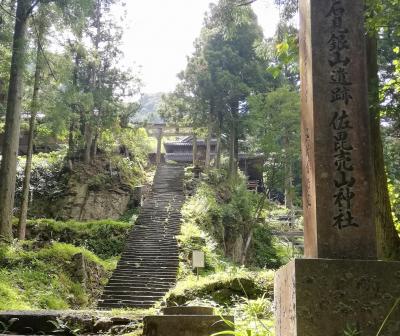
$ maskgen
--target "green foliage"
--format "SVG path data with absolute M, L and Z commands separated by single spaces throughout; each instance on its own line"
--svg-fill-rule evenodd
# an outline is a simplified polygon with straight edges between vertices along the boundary
M 193 240 L 199 244 L 187 244 L 189 248 L 202 248 L 206 256 L 206 269 L 219 268 L 215 260 L 221 259 L 220 255 L 231 257 L 228 247 L 234 243 L 239 236 L 247 240 L 249 232 L 254 229 L 253 235 L 252 256 L 258 256 L 250 258 L 250 262 L 255 266 L 276 268 L 281 264 L 268 229 L 255 223 L 256 210 L 261 196 L 253 192 L 247 190 L 243 176 L 234 182 L 226 179 L 227 171 L 214 169 L 209 171 L 197 187 L 195 195 L 184 204 L 182 211 L 184 221 L 181 239 L 187 242 Z
M 182 212 L 185 219 L 198 225 L 217 239 L 218 242 L 222 244 L 225 239 L 226 230 L 233 234 L 240 232 L 246 225 L 251 217 L 255 204 L 255 194 L 247 191 L 244 183 L 237 184 L 224 181 L 226 182 L 217 185 L 212 185 L 212 183 L 219 182 L 219 176 L 224 176 L 212 171 L 210 174 L 209 183 L 203 182 L 197 187 L 196 195 L 189 200 L 184 206 Z
M 265 298 L 265 294 L 257 299 L 239 298 L 238 300 L 232 309 L 228 309 L 229 312 L 233 312 L 235 317 L 235 323 L 228 321 L 222 317 L 223 320 L 229 329 L 234 329 L 215 333 L 211 336 L 223 335 L 244 336 L 273 336 L 273 313 L 271 301 Z
M 134 187 L 142 184 L 145 182 L 144 177 L 145 173 L 143 168 L 146 166 L 148 153 L 150 152 L 151 142 L 145 129 L 141 128 L 136 129 L 115 127 L 113 130 L 106 130 L 102 132 L 98 143 L 101 150 L 105 151 L 113 166 L 121 173 L 122 181 L 128 185 Z M 115 150 L 122 151 L 121 155 L 115 155 Z
M 55 241 L 74 245 L 84 247 L 98 256 L 105 259 L 115 257 L 121 254 L 125 244 L 125 240 L 132 226 L 130 223 L 108 220 L 82 222 L 72 221 L 62 222 L 49 219 L 36 219 L 34 220 L 29 220 L 27 224 L 27 239 L 35 239 L 46 242 Z M 97 264 L 100 261 L 96 260 Z
M 269 268 L 276 269 L 280 267 L 286 261 L 287 251 L 281 251 L 282 247 L 272 238 L 271 229 L 263 225 L 257 224 L 254 229 L 253 234 L 253 245 L 251 253 L 250 260 L 251 264 L 255 265 L 262 268 Z
M 227 264 L 223 270 L 210 274 L 201 274 L 199 280 L 194 274 L 188 275 L 184 278 L 178 281 L 177 285 L 167 294 L 165 299 L 168 305 L 181 305 L 185 304 L 190 305 L 195 301 L 197 305 L 201 301 L 205 300 L 209 302 L 213 302 L 220 306 L 232 306 L 239 303 L 240 298 L 248 298 L 254 300 L 265 295 L 270 298 L 273 292 L 273 272 L 269 271 L 264 271 L 252 272 L 245 268 L 240 268 Z
M 400 188 L 399 183 L 395 184 L 393 184 L 389 179 L 388 184 L 388 188 L 392 209 L 392 214 L 394 222 L 396 228 L 400 235 Z
M 290 25 L 281 23 L 277 29 L 278 32 L 274 38 L 265 45 L 260 45 L 259 50 L 269 62 L 267 70 L 275 79 L 279 79 L 280 83 L 289 83 L 294 86 L 296 86 L 299 79 L 298 56 L 298 30 Z
M 177 237 L 178 239 L 180 250 L 180 259 L 181 261 L 179 271 L 178 278 L 183 279 L 192 273 L 190 262 L 191 254 L 193 250 L 199 250 L 204 252 L 205 258 L 205 267 L 202 271 L 202 274 L 206 273 L 211 274 L 217 271 L 222 271 L 228 263 L 223 256 L 223 251 L 218 248 L 218 244 L 203 230 L 193 223 L 189 222 L 184 222 L 181 228 L 181 234 Z
M 66 150 L 65 148 L 58 151 L 47 153 L 41 153 L 33 155 L 32 160 L 32 170 L 30 184 L 32 189 L 34 189 L 35 197 L 46 199 L 51 199 L 63 193 L 66 186 L 66 183 L 60 173 L 63 169 L 65 161 L 64 160 L 66 154 Z M 25 157 L 19 157 L 17 170 L 16 193 L 16 205 L 20 203 L 24 177 Z
M 79 248 L 68 244 L 58 243 L 51 244 L 41 248 L 35 246 L 35 242 L 28 241 L 22 244 L 18 243 L 10 246 L 0 246 L 0 294 L 0 309 L 57 309 L 82 308 L 91 306 L 96 298 L 96 292 L 92 290 L 92 286 L 96 287 L 105 282 L 108 276 L 106 271 L 115 268 L 115 263 L 103 260 L 84 248 Z M 73 256 L 81 252 L 86 260 L 86 266 L 88 274 L 97 274 L 97 278 L 91 277 L 91 283 L 85 286 L 74 277 L 72 266 Z
M 266 177 L 264 181 L 268 191 L 278 190 L 283 193 L 288 187 L 286 182 L 290 176 L 290 166 L 292 173 L 291 178 L 300 175 L 299 167 L 300 157 L 300 100 L 298 92 L 294 91 L 289 87 L 282 87 L 266 94 L 253 95 L 249 100 L 250 112 L 247 120 L 248 130 L 250 135 L 249 140 L 250 145 L 253 151 L 265 153 L 266 158 L 265 173 Z M 300 185 L 291 187 L 294 194 L 294 187 L 299 193 Z
M 349 325 L 347 325 L 346 329 L 344 331 L 344 336 L 360 336 L 361 334 L 361 333 L 357 327 Z

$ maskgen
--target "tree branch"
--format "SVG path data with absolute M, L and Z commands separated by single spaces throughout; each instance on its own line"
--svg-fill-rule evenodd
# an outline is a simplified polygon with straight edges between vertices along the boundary
M 248 1 L 241 3 L 237 4 L 238 7 L 243 6 L 251 5 L 253 3 L 257 1 L 258 0 L 248 0 Z
M 0 4 L 0 9 L 2 10 L 7 14 L 13 18 L 16 19 L 16 16 L 10 11 L 6 9 L 3 5 L 4 4 Z

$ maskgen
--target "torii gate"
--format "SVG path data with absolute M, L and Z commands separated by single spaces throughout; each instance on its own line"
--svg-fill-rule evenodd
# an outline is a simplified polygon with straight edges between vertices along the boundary
M 195 166 L 197 163 L 197 136 L 193 131 L 192 127 L 185 127 L 181 128 L 178 126 L 167 126 L 164 122 L 159 124 L 150 124 L 145 127 L 147 131 L 149 136 L 155 137 L 157 140 L 157 144 L 156 163 L 158 166 L 161 162 L 161 154 L 162 140 L 164 136 L 192 136 L 193 138 L 192 143 L 193 141 L 193 165 Z

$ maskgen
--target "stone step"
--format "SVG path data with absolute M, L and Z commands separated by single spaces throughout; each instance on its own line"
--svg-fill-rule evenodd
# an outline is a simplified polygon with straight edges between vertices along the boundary
M 119 288 L 110 289 L 106 289 L 103 291 L 103 295 L 108 295 L 112 294 L 119 295 L 134 295 L 155 296 L 164 296 L 166 292 L 165 289 L 153 290 L 148 289 L 144 289 L 138 290 L 136 287 L 134 290 L 128 289 L 123 289 L 119 287 Z
M 114 309 L 121 308 L 144 308 L 142 309 L 150 308 L 154 306 L 154 303 L 141 303 L 137 302 L 133 304 L 134 303 L 119 302 L 121 303 L 107 302 L 103 302 L 99 301 L 98 306 L 98 308 L 116 308 Z
M 132 286 L 106 286 L 103 293 L 105 293 L 113 291 L 118 292 L 118 291 L 123 292 L 131 292 L 144 293 L 148 292 L 155 293 L 164 293 L 166 292 L 166 288 L 151 287 L 147 287 L 143 286 L 144 287 Z
M 124 280 L 112 279 L 111 277 L 109 284 L 105 287 L 108 288 L 141 288 L 143 287 L 148 288 L 152 288 L 163 289 L 167 291 L 169 290 L 170 286 L 175 284 L 175 282 L 169 281 L 162 281 L 164 282 L 156 281 L 146 281 L 142 279 L 141 280 L 137 279 Z
M 186 198 L 183 194 L 183 181 L 184 173 L 183 166 L 165 164 L 158 167 L 154 178 L 153 187 L 142 207 L 135 225 L 131 231 L 126 242 L 126 247 L 118 263 L 117 267 L 104 290 L 102 297 L 97 306 L 104 309 L 129 307 L 148 308 L 163 297 L 176 282 L 179 262 L 179 250 L 176 237 L 180 232 L 180 228 L 182 217 L 181 208 Z
M 124 270 L 124 271 L 128 270 L 142 272 L 151 272 L 155 274 L 169 273 L 176 272 L 178 269 L 178 265 L 170 265 L 166 266 L 166 265 L 159 266 L 159 265 L 154 266 L 141 262 L 143 263 L 127 264 L 118 264 L 117 270 Z
M 116 273 L 115 275 L 113 274 L 110 280 L 122 282 L 132 282 L 136 281 L 140 282 L 157 283 L 155 282 L 163 283 L 165 282 L 172 283 L 176 282 L 176 276 L 169 275 L 165 275 L 158 277 L 151 274 L 122 274 Z
M 142 268 L 148 270 L 152 270 L 161 271 L 166 270 L 170 271 L 175 270 L 173 271 L 178 271 L 179 267 L 178 263 L 174 264 L 167 265 L 165 264 L 153 264 L 140 262 L 140 263 L 137 262 L 133 263 L 129 263 L 123 262 L 125 263 L 118 263 L 118 269 L 133 269 Z
M 177 250 L 172 250 L 162 251 L 164 250 L 159 251 L 159 253 L 152 251 L 142 251 L 133 249 L 127 251 L 123 253 L 123 257 L 133 256 L 137 256 L 140 254 L 141 257 L 153 257 L 157 258 L 158 257 L 163 258 L 167 257 L 172 258 L 172 257 L 177 258 L 178 256 Z
M 146 285 L 155 287 L 156 288 L 160 288 L 164 289 L 166 294 L 170 289 L 171 287 L 175 285 L 176 284 L 172 282 L 160 283 L 153 283 L 149 284 L 148 282 L 131 281 L 133 282 L 120 282 L 110 283 L 109 287 L 116 288 L 118 287 L 120 291 L 122 288 L 131 287 L 135 287 L 139 288 L 147 286 Z
M 135 258 L 139 258 L 144 261 L 150 261 L 154 259 L 155 261 L 159 261 L 163 260 L 164 261 L 173 260 L 177 258 L 178 258 L 178 253 L 177 255 L 176 250 L 167 252 L 168 251 L 159 251 L 161 252 L 159 253 L 163 255 L 155 254 L 153 253 L 155 252 L 143 253 L 138 252 L 140 251 L 131 250 L 123 253 L 120 260 L 125 260 Z
M 177 254 L 178 250 L 178 248 L 177 244 L 173 245 L 164 246 L 155 244 L 150 246 L 142 245 L 143 244 L 138 245 L 135 244 L 125 251 L 130 252 L 140 252 L 141 254 L 150 253 L 154 253 L 155 249 L 159 248 L 158 249 L 159 253 L 157 253 L 158 255 L 163 254 L 172 253 Z
M 120 262 L 125 262 L 127 261 L 133 263 L 137 262 L 140 263 L 149 262 L 154 262 L 161 263 L 165 262 L 165 264 L 172 262 L 174 262 L 178 259 L 174 257 L 168 257 L 164 256 L 164 257 L 159 256 L 150 258 L 136 255 L 124 255 L 120 258 Z
M 131 264 L 136 263 L 141 263 L 139 264 L 148 263 L 164 263 L 164 265 L 166 265 L 173 262 L 175 262 L 179 259 L 175 256 L 166 256 L 168 255 L 162 256 L 145 256 L 136 254 L 132 254 L 128 255 L 129 254 L 123 254 L 119 262 L 130 262 Z
M 178 251 L 178 246 L 176 240 L 173 245 L 162 246 L 158 245 L 154 245 L 154 244 L 150 246 L 151 248 L 147 250 L 147 246 L 146 248 L 143 246 L 144 242 L 143 242 L 139 245 L 134 245 L 134 241 L 129 241 L 128 239 L 127 243 L 131 245 L 127 251 L 139 251 L 144 253 L 149 252 L 159 251 L 158 255 L 163 254 L 161 253 L 176 252 Z M 156 251 L 156 247 L 158 247 L 157 249 Z
M 176 281 L 167 280 L 163 280 L 139 279 L 128 278 L 123 279 L 115 278 L 112 277 L 109 281 L 109 285 L 112 286 L 135 286 L 142 287 L 147 285 L 148 286 L 152 286 L 160 288 L 168 288 L 176 283 Z
M 177 245 L 177 241 L 170 242 L 162 241 L 154 241 L 146 242 L 146 240 L 144 240 L 136 241 L 132 239 L 131 241 L 130 239 L 126 241 L 134 245 L 131 246 L 140 247 L 152 247 L 150 248 L 158 247 L 165 248 L 176 247 Z
M 163 266 L 155 267 L 157 266 L 152 267 L 145 264 L 145 266 L 139 265 L 134 265 L 128 264 L 123 265 L 119 264 L 118 266 L 118 270 L 128 270 L 133 271 L 131 270 L 137 271 L 144 272 L 142 271 L 149 272 L 151 271 L 159 274 L 159 272 L 163 273 L 170 272 L 170 273 L 174 272 L 176 273 L 178 269 L 178 265 L 167 266 Z
M 134 269 L 122 269 L 118 268 L 113 274 L 115 276 L 126 276 L 143 277 L 147 277 L 164 278 L 168 277 L 175 278 L 177 273 L 177 270 L 160 270 L 142 269 L 138 268 Z
M 149 296 L 141 295 L 131 295 L 121 294 L 123 295 L 113 293 L 112 296 L 109 296 L 105 295 L 103 299 L 105 301 L 109 300 L 126 301 L 130 301 L 132 300 L 144 302 L 145 301 L 149 301 L 154 302 L 160 300 L 165 295 L 147 295 Z

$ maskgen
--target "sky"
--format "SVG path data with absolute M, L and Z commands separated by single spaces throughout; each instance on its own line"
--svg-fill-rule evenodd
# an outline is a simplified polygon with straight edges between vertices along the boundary
M 199 36 L 203 21 L 204 15 L 208 8 L 210 0 L 128 0 L 125 7 L 127 14 L 125 32 L 121 48 L 125 54 L 123 64 L 130 67 L 139 72 L 144 84 L 143 93 L 169 92 L 173 91 L 178 81 L 176 74 L 185 69 L 187 57 L 194 51 L 193 42 Z M 252 6 L 258 17 L 259 23 L 263 28 L 266 37 L 273 36 L 279 17 L 278 11 L 273 4 L 273 0 L 258 0 Z

